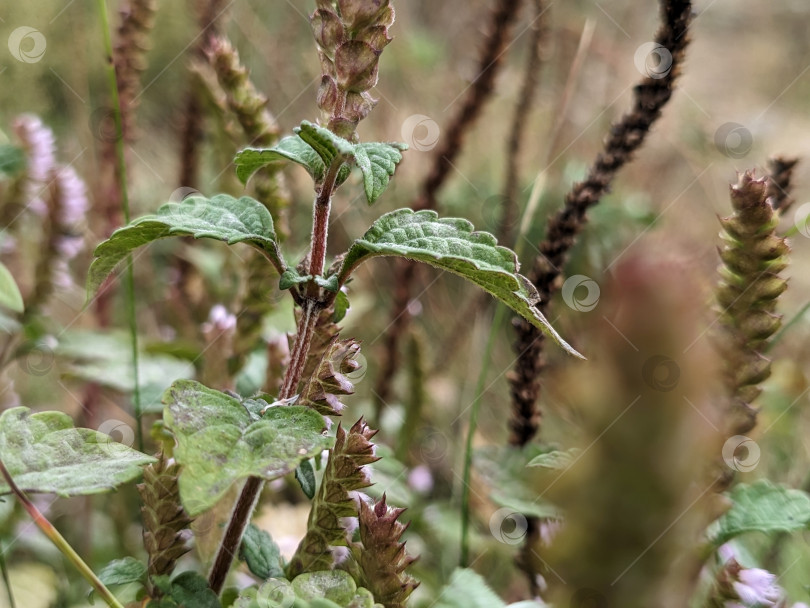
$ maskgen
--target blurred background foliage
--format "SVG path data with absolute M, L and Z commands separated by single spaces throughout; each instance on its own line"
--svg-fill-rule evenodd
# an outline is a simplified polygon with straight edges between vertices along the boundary
M 555 325 L 587 356 L 601 351 L 616 300 L 608 288 L 623 264 L 659 256 L 672 264 L 645 270 L 669 292 L 690 294 L 690 305 L 709 309 L 717 264 L 718 215 L 729 215 L 728 186 L 744 168 L 763 168 L 769 154 L 784 153 L 802 158 L 794 177 L 798 205 L 810 198 L 810 38 L 810 5 L 802 1 L 700 0 L 686 63 L 674 97 L 636 161 L 621 173 L 612 192 L 593 212 L 567 272 L 594 278 L 604 288 L 601 304 L 585 314 L 557 303 Z M 420 268 L 412 334 L 403 343 L 404 362 L 395 379 L 395 398 L 382 409 L 380 438 L 392 456 L 376 465 L 376 494 L 386 490 L 392 503 L 410 506 L 409 551 L 423 556 L 413 570 L 424 583 L 416 595 L 428 599 L 457 565 L 458 523 L 456 499 L 461 481 L 462 440 L 492 312 L 491 303 L 476 308 L 474 291 L 457 278 Z M 522 208 L 540 171 L 546 181 L 539 207 L 521 247 L 529 265 L 546 220 L 599 149 L 608 125 L 624 111 L 639 75 L 632 56 L 657 28 L 657 2 L 581 1 L 551 4 L 538 101 L 524 127 L 528 134 L 520 164 Z M 71 163 L 87 182 L 92 200 L 102 196 L 96 185 L 108 101 L 99 20 L 92 3 L 39 0 L 3 5 L 0 40 L 21 24 L 37 28 L 47 39 L 45 59 L 26 65 L 0 48 L 0 127 L 8 138 L 15 115 L 35 113 L 54 130 L 63 162 Z M 381 62 L 377 107 L 358 130 L 362 140 L 417 140 L 426 134 L 402 132 L 407 118 L 422 113 L 443 128 L 473 77 L 488 5 L 485 1 L 399 1 L 393 41 Z M 157 410 L 160 390 L 178 375 L 192 376 L 204 343 L 197 329 L 215 304 L 236 305 L 240 273 L 240 252 L 218 244 L 175 242 L 155 245 L 136 264 L 139 325 L 148 367 L 147 409 Z M 130 421 L 124 336 L 81 335 L 96 326 L 92 313 L 84 310 L 83 280 L 93 247 L 104 237 L 93 214 L 86 219 L 86 249 L 73 265 L 75 286 L 57 293 L 33 338 L 50 344 L 8 371 L 25 406 L 79 412 L 84 381 L 98 381 L 104 388 L 102 419 Z M 142 79 L 137 140 L 130 151 L 133 216 L 153 211 L 186 184 L 178 183 L 181 123 L 188 86 L 189 51 L 200 32 L 187 1 L 161 1 Z M 225 29 L 285 132 L 318 114 L 315 98 L 320 69 L 306 16 L 311 3 L 239 0 L 230 4 Z M 529 10 L 520 20 L 493 98 L 473 130 L 440 199 L 440 213 L 467 217 L 480 229 L 497 232 L 500 214 L 492 205 L 503 189 L 505 137 L 521 84 Z M 773 348 L 774 374 L 766 384 L 757 438 L 763 452 L 761 463 L 746 479 L 766 477 L 798 488 L 808 483 L 808 391 L 810 322 L 800 318 Z M 134 493 L 55 502 L 49 515 L 96 567 L 125 552 L 139 555 L 139 531 L 134 522 Z M 605 376 L 551 351 L 552 364 L 544 381 L 542 443 L 565 448 L 585 444 L 596 433 L 585 411 L 598 411 Z M 351 286 L 352 306 L 342 333 L 362 340 L 368 368 L 349 404 L 347 423 L 373 410 L 376 357 L 382 348 L 393 290 L 390 262 L 365 266 Z M 27 524 L 18 526 L 10 565 L 20 606 L 82 606 L 83 589 L 49 545 Z M 355 182 L 339 191 L 333 214 L 330 255 L 343 251 L 382 212 L 411 204 L 432 159 L 430 151 L 410 150 L 385 196 L 369 210 Z M 506 481 L 490 479 L 481 463 L 472 500 L 479 522 L 474 532 L 475 567 L 505 599 L 525 597 L 525 584 L 511 562 L 516 547 L 491 533 L 486 524 L 495 509 L 486 490 Z M 511 333 L 505 327 L 491 360 L 476 446 L 492 448 L 506 444 L 509 401 L 505 373 L 512 364 Z M 206 124 L 200 191 L 240 193 L 229 163 L 234 149 L 213 119 Z M 291 487 L 271 499 L 260 520 L 289 553 L 304 531 L 308 505 Z M 780 302 L 787 321 L 810 299 L 810 239 L 798 234 L 791 242 L 790 288 Z M 785 540 L 778 558 L 784 573 L 780 581 L 794 599 L 805 599 L 810 556 L 806 532 Z M 286 170 L 293 193 L 292 234 L 284 248 L 301 257 L 310 231 L 310 184 L 302 170 Z M 173 310 L 168 288 L 178 254 L 195 268 L 196 307 L 185 311 Z M 565 115 L 555 114 L 586 19 L 595 21 L 594 35 Z M 653 301 L 647 313 L 690 341 L 705 341 L 705 322 L 683 314 L 661 319 Z M 734 153 L 715 142 L 717 129 L 729 122 L 739 123 L 753 136 L 751 148 Z M 264 321 L 268 339 L 294 328 L 286 303 Z M 260 386 L 264 363 L 259 352 L 239 380 L 243 393 Z M 771 545 L 753 537 L 746 548 L 761 557 Z M 57 590 L 24 601 L 26 585 Z M 560 146 L 548 152 L 548 136 L 558 126 Z M 115 301 L 116 326 L 124 327 L 123 304 Z M 14 503 L 0 503 L 0 519 L 7 521 Z M 403 422 L 415 407 L 421 412 L 412 428 Z

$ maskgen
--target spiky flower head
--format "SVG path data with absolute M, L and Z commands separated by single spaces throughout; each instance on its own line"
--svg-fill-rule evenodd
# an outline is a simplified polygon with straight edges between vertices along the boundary
M 358 122 L 367 116 L 377 101 L 367 92 L 377 84 L 379 59 L 383 50 L 392 39 L 388 30 L 394 21 L 394 10 L 388 0 L 318 0 L 316 10 L 310 17 L 311 26 L 318 46 L 322 69 L 322 78 L 317 98 L 318 104 L 328 121 L 328 128 L 344 138 L 352 139 Z
M 778 275 L 787 265 L 788 244 L 775 233 L 778 219 L 767 196 L 767 179 L 757 179 L 747 171 L 731 189 L 731 198 L 734 214 L 721 220 L 724 243 L 720 249 L 720 256 L 723 263 L 720 269 L 721 279 L 717 289 L 717 300 L 720 307 L 720 329 L 717 344 L 723 358 L 727 391 L 732 401 L 730 431 L 736 434 L 744 434 L 754 427 L 757 411 L 749 404 L 762 392 L 759 386 L 770 374 L 770 361 L 763 354 L 763 346 L 781 325 L 781 316 L 776 313 L 777 298 L 787 287 L 787 281 Z
M 358 516 L 358 507 L 355 493 L 371 485 L 369 465 L 377 461 L 376 448 L 370 441 L 377 431 L 369 427 L 361 417 L 347 433 L 339 424 L 337 430 L 335 447 L 331 449 L 321 484 L 313 502 L 306 533 L 290 563 L 287 574 L 291 578 L 305 572 L 332 569 L 337 563 L 336 557 L 345 557 L 345 550 L 341 549 L 349 545 L 348 531 L 354 525 L 349 520 Z
M 364 501 L 360 502 L 359 523 L 360 544 L 353 545 L 354 556 L 359 566 L 360 576 L 360 584 L 371 591 L 375 599 L 387 608 L 402 608 L 410 595 L 420 583 L 405 571 L 417 559 L 408 555 L 401 539 L 409 524 L 400 523 L 399 518 L 406 509 L 389 507 L 384 493 L 380 501 L 372 506 Z

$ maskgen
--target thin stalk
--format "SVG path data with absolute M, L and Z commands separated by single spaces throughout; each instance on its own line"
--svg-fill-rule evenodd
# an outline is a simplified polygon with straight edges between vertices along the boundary
M 112 608 L 124 608 L 105 585 L 101 582 L 95 574 L 56 529 L 28 498 L 22 490 L 17 486 L 0 458 L 0 472 L 8 485 L 35 523 L 51 541 L 79 571 L 107 604 Z
M 810 308 L 810 302 L 807 302 L 790 321 L 783 325 L 782 327 L 774 336 L 764 348 L 765 352 L 768 352 L 773 349 L 775 345 L 779 342 L 794 325 L 800 321 Z
M 506 313 L 506 308 L 498 304 L 491 326 L 484 352 L 482 364 L 475 390 L 475 398 L 472 405 L 466 441 L 464 458 L 463 481 L 461 500 L 461 533 L 460 556 L 460 567 L 467 567 L 469 562 L 469 524 L 470 520 L 469 505 L 472 463 L 473 440 L 477 427 L 481 399 L 489 369 L 490 361 L 496 336 L 498 334 Z
M 5 585 L 10 608 L 16 608 L 16 604 L 12 590 L 3 548 L 0 542 L 0 572 L 2 575 L 3 581 Z
M 121 109 L 112 44 L 108 14 L 105 0 L 97 0 L 102 26 L 107 64 L 107 69 L 116 133 L 115 145 L 119 186 L 121 191 L 122 209 L 125 223 L 130 223 L 130 211 L 127 178 L 127 169 L 124 148 L 123 127 Z M 132 365 L 134 382 L 133 393 L 134 416 L 136 420 L 136 437 L 139 451 L 144 452 L 144 441 L 141 421 L 142 413 L 139 379 L 139 360 L 134 277 L 132 258 L 131 254 L 126 257 L 125 292 L 126 308 L 130 336 Z
M 245 483 L 234 507 L 229 523 L 218 550 L 208 578 L 209 587 L 219 596 L 234 558 L 237 554 L 242 537 L 257 502 L 264 483 L 261 478 L 251 477 Z M 317 288 L 314 284 L 303 304 L 303 312 L 297 326 L 296 339 L 285 374 L 279 396 L 281 400 L 291 397 L 299 384 L 314 335 L 317 320 L 324 304 L 317 299 Z M 338 172 L 343 160 L 338 157 L 330 166 L 313 204 L 313 219 L 312 246 L 310 258 L 310 274 L 316 276 L 322 274 L 325 262 L 328 231 L 328 222 L 332 196 L 335 189 Z
M 232 512 L 230 520 L 211 569 L 208 580 L 209 586 L 217 595 L 221 592 L 234 558 L 237 554 L 244 531 L 248 524 L 264 484 L 264 480 L 258 477 L 250 477 L 244 485 Z M 321 309 L 317 303 L 311 300 L 306 300 L 303 307 L 304 311 L 298 324 L 297 336 L 279 395 L 280 400 L 291 397 L 301 378 L 319 314 Z
M 333 161 L 329 167 L 320 190 L 316 197 L 313 212 L 312 245 L 309 274 L 313 276 L 322 275 L 325 263 L 328 232 L 328 223 L 332 198 L 339 170 L 343 163 L 342 157 L 338 156 Z

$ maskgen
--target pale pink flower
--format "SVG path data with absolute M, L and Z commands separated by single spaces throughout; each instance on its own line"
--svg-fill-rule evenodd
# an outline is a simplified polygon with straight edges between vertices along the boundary
M 732 582 L 732 587 L 737 595 L 744 605 L 753 606 L 775 606 L 782 596 L 782 589 L 776 583 L 776 575 L 760 568 L 743 568 L 737 575 L 737 581 Z
M 408 485 L 416 492 L 420 494 L 427 494 L 434 488 L 434 480 L 431 470 L 425 465 L 418 465 L 409 472 L 408 479 Z
M 551 545 L 555 537 L 561 530 L 563 526 L 563 522 L 559 520 L 544 520 L 540 523 L 539 532 L 542 545 L 547 547 Z
M 205 335 L 214 337 L 225 334 L 232 334 L 235 330 L 237 321 L 236 316 L 232 314 L 220 303 L 211 308 L 207 322 L 203 324 L 202 329 Z
M 40 118 L 34 115 L 24 114 L 15 119 L 13 127 L 16 135 L 25 151 L 27 164 L 25 189 L 26 205 L 33 211 L 39 215 L 46 215 L 47 207 L 41 197 L 46 190 L 51 172 L 55 165 L 55 139 L 51 130 L 43 124 Z

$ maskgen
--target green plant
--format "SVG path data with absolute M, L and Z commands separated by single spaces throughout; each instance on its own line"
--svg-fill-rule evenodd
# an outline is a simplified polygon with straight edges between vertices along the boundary
M 306 121 L 270 148 L 244 148 L 235 157 L 236 174 L 244 184 L 262 169 L 292 162 L 305 168 L 314 182 L 313 222 L 309 251 L 295 266 L 286 261 L 267 206 L 248 196 L 194 196 L 162 206 L 155 214 L 142 217 L 119 229 L 96 248 L 88 279 L 88 297 L 93 297 L 118 264 L 126 260 L 131 289 L 133 250 L 171 235 L 213 239 L 232 245 L 244 244 L 254 248 L 279 275 L 279 289 L 287 291 L 296 303 L 297 330 L 279 394 L 261 394 L 245 399 L 189 381 L 177 380 L 164 396 L 163 428 L 173 439 L 170 464 L 164 456 L 147 468 L 141 490 L 149 568 L 121 562 L 104 573 L 107 583 L 142 581 L 153 606 L 170 606 L 194 599 L 195 605 L 208 605 L 220 594 L 239 548 L 256 576 L 277 579 L 300 599 L 314 599 L 320 592 L 302 592 L 316 575 L 329 580 L 317 584 L 343 587 L 362 583 L 385 606 L 401 606 L 417 583 L 403 571 L 410 563 L 398 541 L 404 527 L 396 521 L 401 510 L 389 511 L 384 499 L 372 508 L 352 494 L 369 484 L 365 466 L 377 460 L 370 440 L 374 433 L 361 419 L 347 434 L 340 427 L 316 495 L 310 460 L 333 443 L 324 429 L 332 424 L 325 417 L 341 415 L 343 407 L 336 396 L 354 391 L 347 374 L 355 367 L 360 345 L 340 338 L 337 324 L 349 309 L 347 286 L 356 267 L 375 256 L 394 256 L 423 262 L 463 277 L 483 289 L 550 336 L 572 355 L 579 356 L 535 308 L 538 299 L 533 285 L 518 272 L 517 256 L 488 233 L 475 231 L 469 220 L 439 217 L 433 210 L 401 209 L 384 214 L 350 248 L 327 265 L 328 226 L 333 196 L 355 167 L 359 170 L 366 202 L 372 206 L 385 191 L 407 146 L 399 143 L 359 142 L 355 129 L 376 103 L 367 91 L 376 84 L 380 54 L 389 42 L 395 9 L 386 1 L 321 2 L 310 20 L 324 68 L 318 99 L 325 126 Z M 285 583 L 278 568 L 257 567 L 257 554 L 273 552 L 270 539 L 253 536 L 250 544 L 241 544 L 263 484 L 293 472 L 314 501 L 306 535 L 295 557 L 285 569 L 291 583 Z M 190 572 L 169 578 L 185 548 L 179 534 L 193 518 L 213 508 L 237 482 L 243 482 L 215 556 L 206 586 Z M 99 480 L 77 478 L 65 494 L 93 492 Z M 29 462 L 8 461 L 10 478 L 23 478 L 31 472 Z M 123 466 L 137 451 L 108 452 L 108 466 Z M 353 541 L 343 519 L 360 517 L 360 540 Z M 343 606 L 368 605 L 351 591 L 337 602 Z M 26 491 L 49 491 L 47 484 L 31 482 L 24 485 Z M 247 115 L 260 111 L 260 104 L 235 110 Z M 326 574 L 338 565 L 353 575 Z M 124 482 L 141 473 L 130 467 Z M 255 600 L 243 593 L 237 604 Z M 347 553 L 341 558 L 334 552 L 342 546 Z M 57 456 L 50 466 L 59 466 L 64 460 Z M 143 465 L 155 460 L 141 455 Z M 370 603 L 372 594 L 359 588 Z M 56 435 L 47 439 L 59 446 Z
M 29 605 L 28 586 L 47 604 L 79 608 L 95 601 L 126 608 L 467 608 L 620 606 L 785 608 L 805 593 L 802 571 L 810 558 L 801 534 L 810 528 L 810 493 L 800 446 L 807 357 L 801 343 L 806 304 L 782 327 L 788 244 L 778 224 L 794 201 L 790 187 L 797 160 L 778 156 L 763 180 L 746 171 L 732 190 L 732 216 L 724 218 L 716 316 L 706 320 L 707 278 L 665 238 L 665 195 L 683 191 L 678 163 L 659 148 L 637 161 L 631 187 L 614 179 L 643 144 L 673 94 L 689 39 L 692 5 L 688 0 L 663 0 L 656 39 L 638 48 L 633 62 L 643 78 L 593 163 L 552 167 L 585 134 L 571 130 L 600 103 L 573 93 L 583 64 L 622 69 L 626 49 L 587 19 L 567 77 L 562 67 L 583 7 L 559 9 L 542 0 L 494 0 L 484 27 L 474 79 L 459 88 L 444 128 L 420 113 L 402 122 L 404 144 L 360 140 L 375 128 L 387 134 L 392 124 L 363 122 L 374 108 L 380 57 L 390 41 L 395 12 L 389 0 L 317 0 L 307 22 L 317 43 L 320 118 L 302 121 L 295 83 L 316 63 L 296 62 L 292 5 L 192 0 L 196 20 L 179 97 L 163 87 L 159 70 L 185 69 L 166 51 L 182 37 L 165 23 L 192 11 L 147 0 L 120 0 L 120 26 L 111 30 L 100 0 L 104 45 L 93 66 L 106 68 L 107 94 L 89 78 L 99 170 L 84 181 L 55 157 L 69 158 L 74 136 L 56 137 L 37 116 L 19 115 L 8 138 L 0 132 L 0 490 L 17 500 L 0 501 L 0 606 Z M 394 101 L 415 57 L 437 82 L 443 75 L 437 43 L 451 39 L 428 22 L 451 23 L 471 7 L 458 2 L 404 4 L 409 40 L 386 55 Z M 427 141 L 406 128 L 415 118 L 442 133 L 419 181 L 406 178 Z M 590 316 L 573 294 L 582 271 L 604 282 L 599 310 Z M 713 245 L 715 222 L 676 223 L 678 239 Z M 141 151 L 172 149 L 179 141 L 180 162 L 155 168 Z M 535 91 L 560 89 L 546 136 L 535 129 L 549 96 Z M 541 243 L 528 278 L 518 273 L 519 254 L 530 242 Z M 412 287 L 429 273 L 454 276 L 412 300 Z M 186 110 L 177 136 L 163 136 L 168 106 Z M 514 358 L 503 341 L 510 313 L 520 335 Z M 20 65 L 36 55 L 11 37 L 8 48 Z M 410 317 L 417 320 L 402 363 L 396 352 Z M 787 235 L 809 234 L 803 205 Z M 361 265 L 373 257 L 392 257 L 387 274 Z M 693 162 L 700 144 L 678 140 L 678 153 Z M 700 122 L 687 114 L 677 136 L 692 137 Z M 554 331 L 559 326 L 590 356 L 586 361 Z M 456 47 L 467 57 L 473 46 L 462 23 Z M 505 159 L 492 156 L 494 132 L 504 135 Z M 541 170 L 529 193 L 520 165 Z M 96 254 L 82 256 L 82 234 L 91 235 Z M 505 169 L 492 197 L 490 167 Z M 149 214 L 130 222 L 129 200 Z M 545 335 L 562 346 L 545 360 Z M 366 354 L 376 379 L 362 386 Z M 390 291 L 390 325 L 378 314 Z M 514 51 L 526 56 L 516 85 Z M 69 283 L 90 266 L 85 289 Z M 550 55 L 551 22 L 562 44 Z M 545 237 L 535 211 L 550 212 Z M 178 189 L 164 198 L 153 178 Z M 125 284 L 118 295 L 113 275 L 120 266 Z M 452 179 L 472 165 L 466 185 Z M 551 302 L 558 289 L 570 311 Z M 180 182 L 161 181 L 179 168 Z

